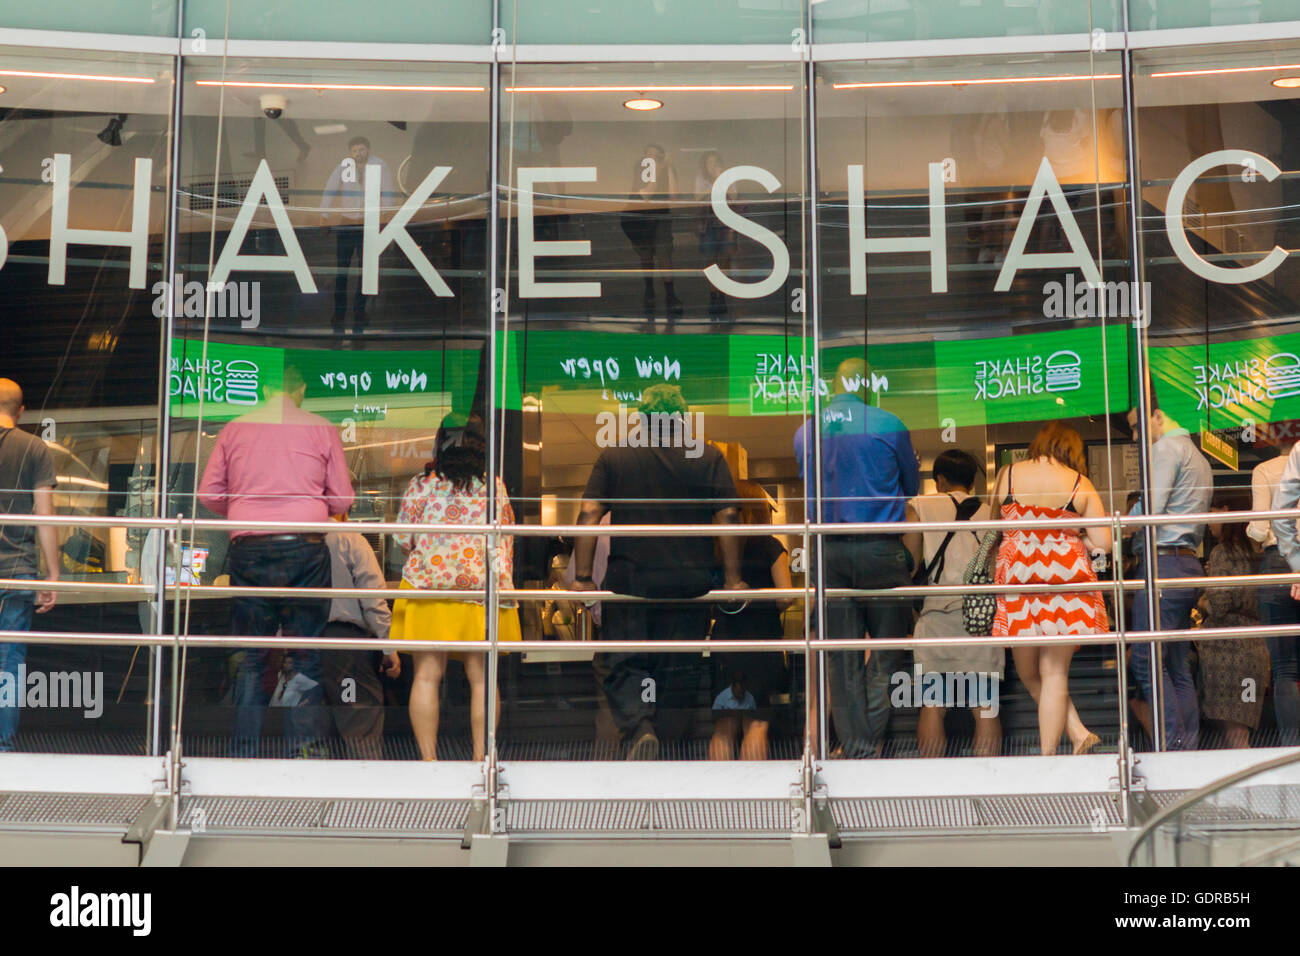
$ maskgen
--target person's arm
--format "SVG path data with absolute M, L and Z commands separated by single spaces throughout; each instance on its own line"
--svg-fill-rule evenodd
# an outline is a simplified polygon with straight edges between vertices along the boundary
M 776 560 L 772 563 L 770 569 L 773 581 L 774 587 L 780 589 L 790 589 L 792 585 L 787 551 L 782 549 Z M 778 612 L 783 612 L 794 604 L 796 600 L 789 598 L 784 598 L 775 602 Z
M 1288 458 L 1272 502 L 1272 510 L 1283 510 L 1295 508 L 1300 500 L 1300 445 L 1297 445 Z M 1272 529 L 1277 540 L 1279 552 L 1287 561 L 1291 571 L 1300 571 L 1300 545 L 1297 541 L 1296 519 L 1292 518 L 1272 520 Z M 1300 584 L 1291 586 L 1292 598 L 1300 600 Z
M 1153 445 L 1151 450 L 1152 472 L 1152 504 L 1149 515 L 1159 515 L 1165 513 L 1179 466 L 1174 455 L 1166 451 L 1162 455 L 1159 441 Z
M 332 426 L 328 431 L 324 495 L 330 515 L 345 514 L 351 507 L 355 497 L 339 433 Z
M 496 556 L 499 587 L 511 587 L 513 583 L 513 535 L 504 534 L 499 536 Z M 497 477 L 497 504 L 502 524 L 514 524 L 515 520 L 507 489 L 502 479 Z
M 1272 491 L 1267 482 L 1262 465 L 1252 470 L 1251 489 L 1251 509 L 1256 512 L 1269 510 L 1271 505 Z M 1253 520 L 1247 524 L 1246 533 L 1250 538 L 1262 544 L 1268 540 L 1270 531 L 1269 522 L 1264 520 Z
M 903 495 L 907 498 L 912 498 L 920 493 L 920 477 L 919 462 L 910 438 L 910 433 L 904 429 L 899 432 L 894 443 L 895 454 L 897 459 Z
M 397 519 L 399 523 L 411 524 L 420 523 L 420 508 L 418 504 L 416 491 L 418 478 L 413 478 L 409 484 L 402 498 Z M 393 535 L 394 540 L 403 551 L 408 553 L 413 550 L 415 543 L 415 532 L 398 532 Z
M 218 438 L 203 474 L 198 493 L 200 503 L 215 514 L 226 516 L 229 508 L 228 489 L 228 467 L 226 429 L 223 429 Z
M 730 590 L 746 589 L 747 585 L 742 578 L 741 570 L 743 547 L 743 537 L 736 535 L 719 536 L 719 545 L 723 558 L 725 589 Z M 739 509 L 733 505 L 716 510 L 713 520 L 715 525 L 730 525 L 739 523 Z
M 51 525 L 37 525 L 37 536 L 46 567 L 45 581 L 50 582 L 57 582 L 60 576 L 60 565 L 57 544 L 57 529 Z M 53 485 L 48 485 L 33 489 L 33 513 L 38 516 L 50 516 L 54 515 L 53 502 Z M 36 613 L 45 613 L 55 606 L 57 598 L 57 592 L 53 590 L 37 591 L 35 606 Z
M 1008 494 L 1008 476 L 1009 468 L 1005 466 L 998 471 L 991 490 L 990 503 L 991 514 L 996 517 L 1000 517 L 1001 511 L 1001 504 Z
M 1076 497 L 1076 502 L 1081 501 L 1080 515 L 1090 518 L 1106 517 L 1105 508 L 1095 487 L 1087 477 L 1082 477 Z M 1113 536 L 1110 528 L 1105 526 L 1086 528 L 1084 536 L 1092 550 L 1101 550 L 1109 553 L 1113 544 Z
M 573 590 L 583 591 L 597 589 L 592 576 L 597 539 L 595 535 L 583 535 L 576 538 L 573 557 L 574 573 Z M 578 518 L 578 525 L 589 526 L 598 525 L 606 512 L 606 508 L 602 502 L 590 499 L 583 499 Z
M 387 586 L 382 571 L 372 549 L 360 535 L 343 535 L 341 541 L 341 554 L 348 568 L 355 587 L 380 589 Z M 380 598 L 359 599 L 367 628 L 372 635 L 380 639 L 388 639 L 391 627 L 391 610 L 386 599 Z M 400 675 L 400 660 L 396 652 L 384 652 L 381 671 L 392 679 Z
M 922 531 L 905 531 L 901 539 L 911 558 L 914 572 L 922 566 L 924 537 Z M 906 505 L 905 514 L 905 521 L 911 523 L 921 522 L 920 515 L 910 500 Z
M 334 210 L 336 200 L 340 192 L 343 165 L 339 164 L 330 175 L 322 195 L 320 210 L 323 224 L 327 230 L 336 217 Z

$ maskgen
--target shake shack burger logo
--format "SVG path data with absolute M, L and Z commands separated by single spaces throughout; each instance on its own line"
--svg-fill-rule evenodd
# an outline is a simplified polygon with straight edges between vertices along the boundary
M 1194 391 L 1197 397 L 1197 410 L 1218 409 L 1254 402 L 1269 402 L 1300 395 L 1300 357 L 1290 352 L 1278 352 L 1264 358 L 1258 357 L 1196 365 L 1192 367 Z
M 197 400 L 201 390 L 204 401 L 252 407 L 258 403 L 261 380 L 259 363 L 245 358 L 225 360 L 218 358 L 208 358 L 205 375 L 203 359 L 172 357 L 170 364 L 169 385 L 171 397 Z
M 1040 354 L 981 360 L 974 362 L 975 401 L 983 401 L 1079 390 L 1082 385 L 1081 359 L 1078 354 L 1070 350 L 1059 350 L 1045 357 Z

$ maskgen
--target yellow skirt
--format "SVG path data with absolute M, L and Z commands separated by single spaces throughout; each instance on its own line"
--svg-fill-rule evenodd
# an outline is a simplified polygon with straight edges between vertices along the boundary
M 483 605 L 467 601 L 431 600 L 409 600 L 400 598 L 394 601 L 390 638 L 396 640 L 438 640 L 479 641 L 486 640 L 485 614 Z M 517 609 L 509 608 L 499 611 L 498 640 L 502 642 L 523 640 Z M 404 579 L 400 585 L 400 589 L 414 589 Z M 463 660 L 464 655 L 452 652 L 453 658 Z

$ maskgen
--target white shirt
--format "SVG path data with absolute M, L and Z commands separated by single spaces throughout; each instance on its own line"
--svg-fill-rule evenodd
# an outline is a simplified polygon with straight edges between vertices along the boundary
M 1289 456 L 1280 454 L 1276 457 L 1258 465 L 1253 469 L 1251 481 L 1252 499 L 1252 511 L 1266 511 L 1270 509 Z M 1247 523 L 1246 534 L 1266 548 L 1277 544 L 1277 539 L 1272 530 L 1270 522 L 1265 520 L 1255 520 Z

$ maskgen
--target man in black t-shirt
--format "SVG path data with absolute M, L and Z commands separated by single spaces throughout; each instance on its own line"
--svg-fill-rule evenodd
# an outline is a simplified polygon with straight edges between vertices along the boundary
M 704 443 L 678 386 L 662 384 L 646 388 L 640 405 L 641 429 L 630 424 L 617 447 L 606 447 L 595 462 L 585 492 L 578 523 L 595 526 L 608 510 L 612 524 L 729 524 L 738 522 L 734 482 L 718 448 Z M 627 759 L 656 760 L 660 749 L 655 719 L 660 712 L 690 707 L 703 673 L 699 654 L 616 653 L 608 656 L 609 673 L 604 685 L 612 716 L 624 738 L 632 740 Z M 709 591 L 714 557 L 714 538 L 706 536 L 629 537 L 613 534 L 604 586 L 615 593 L 668 600 L 699 596 Z M 602 640 L 702 640 L 708 629 L 709 607 L 703 603 L 610 602 L 603 604 Z M 575 544 L 575 590 L 594 590 L 592 571 L 596 537 L 581 536 Z M 721 536 L 726 589 L 746 588 L 740 573 L 741 538 Z
M 43 441 L 16 428 L 24 409 L 22 391 L 16 382 L 0 377 L 0 513 L 18 515 L 48 515 L 53 513 L 53 490 L 56 480 L 52 458 Z M 56 532 L 52 526 L 0 525 L 0 578 L 35 580 L 39 573 L 37 541 L 45 558 L 48 581 L 58 581 L 59 573 Z M 45 613 L 55 605 L 56 591 L 0 590 L 0 631 L 30 631 L 34 613 Z M 26 645 L 0 641 L 0 680 L 18 689 L 18 671 L 25 659 Z M 18 725 L 19 710 L 15 703 L 0 701 L 0 752 L 11 750 Z

